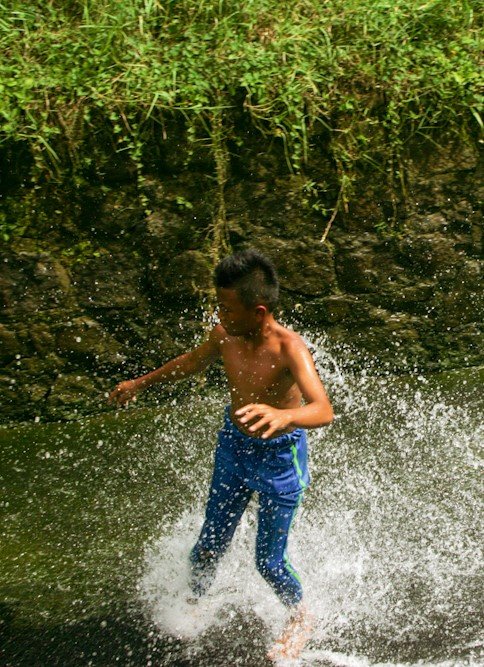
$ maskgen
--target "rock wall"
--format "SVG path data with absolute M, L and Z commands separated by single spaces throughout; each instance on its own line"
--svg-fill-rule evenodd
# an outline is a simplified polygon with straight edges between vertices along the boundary
M 0 414 L 3 421 L 34 418 L 61 419 L 104 409 L 104 394 L 117 380 L 154 368 L 203 337 L 211 284 L 213 223 L 218 197 L 210 155 L 201 150 L 192 155 L 176 135 L 156 150 L 141 190 L 130 165 L 114 154 L 105 160 L 102 176 L 82 184 L 25 186 L 11 150 L 2 155 L 9 177 L 4 185 L 0 213 L 8 238 L 3 244 L 0 281 Z M 404 185 L 390 187 L 386 174 L 360 169 L 348 210 L 339 212 L 324 243 L 320 242 L 330 214 L 319 210 L 335 204 L 338 190 L 335 167 L 327 158 L 323 147 L 313 150 L 305 175 L 289 174 L 281 145 L 253 140 L 241 149 L 231 146 L 230 175 L 224 189 L 228 236 L 232 249 L 253 245 L 268 253 L 279 270 L 282 289 L 281 311 L 285 321 L 318 333 L 327 332 L 329 344 L 349 346 L 362 361 L 377 370 L 404 372 L 476 365 L 483 363 L 482 317 L 483 295 L 480 274 L 482 255 L 482 219 L 478 210 L 480 177 L 477 149 L 469 145 L 413 146 L 406 156 Z

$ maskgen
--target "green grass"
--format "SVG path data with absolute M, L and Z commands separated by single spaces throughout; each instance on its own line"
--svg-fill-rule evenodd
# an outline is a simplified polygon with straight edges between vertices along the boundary
M 212 127 L 223 127 L 226 135 L 243 144 L 233 114 L 243 111 L 260 132 L 283 139 L 289 169 L 297 171 L 303 168 L 318 128 L 330 134 L 330 149 L 337 165 L 343 190 L 355 164 L 365 162 L 385 168 L 382 152 L 397 160 L 411 137 L 436 137 L 443 131 L 465 135 L 483 128 L 480 115 L 482 80 L 479 70 L 479 2 L 475 0 L 299 0 L 287 4 L 272 0 L 77 0 L 0 1 L 0 139 L 28 142 L 35 161 L 32 178 L 61 178 L 81 173 L 92 160 L 84 140 L 101 118 L 120 150 L 128 152 L 141 175 L 143 168 L 143 147 L 164 117 L 179 114 L 185 118 L 189 138 L 211 141 Z

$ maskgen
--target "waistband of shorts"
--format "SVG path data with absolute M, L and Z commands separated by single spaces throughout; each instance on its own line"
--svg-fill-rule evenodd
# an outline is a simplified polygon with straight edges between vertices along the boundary
M 244 445 L 277 449 L 289 446 L 298 441 L 305 430 L 301 428 L 297 428 L 289 432 L 273 438 L 269 438 L 265 439 L 261 438 L 256 438 L 248 435 L 239 430 L 230 417 L 231 405 L 226 405 L 224 411 L 224 429 L 231 431 Z

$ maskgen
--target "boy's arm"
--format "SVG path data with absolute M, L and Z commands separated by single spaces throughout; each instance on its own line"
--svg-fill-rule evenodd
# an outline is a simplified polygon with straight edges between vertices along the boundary
M 304 342 L 300 338 L 288 342 L 286 349 L 288 367 L 301 391 L 306 404 L 300 407 L 280 409 L 264 404 L 250 404 L 236 411 L 236 416 L 243 415 L 240 423 L 246 423 L 257 417 L 261 417 L 250 426 L 248 430 L 256 432 L 262 429 L 266 429 L 261 437 L 267 439 L 277 432 L 291 428 L 314 428 L 330 424 L 334 416 L 332 407 L 323 385 L 315 368 L 313 360 Z
M 217 326 L 212 331 L 207 341 L 190 351 L 177 357 L 155 370 L 147 374 L 131 380 L 124 381 L 118 384 L 108 397 L 108 402 L 122 405 L 134 399 L 138 392 L 157 383 L 172 383 L 202 371 L 219 357 L 220 351 L 221 327 Z

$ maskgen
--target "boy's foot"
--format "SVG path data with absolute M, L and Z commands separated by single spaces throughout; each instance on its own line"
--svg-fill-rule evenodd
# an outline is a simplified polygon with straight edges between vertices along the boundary
M 185 601 L 187 606 L 185 607 L 184 614 L 186 619 L 190 619 L 194 622 L 196 622 L 202 617 L 203 613 L 199 605 L 200 597 L 191 595 L 191 596 L 186 597 Z
M 292 615 L 283 632 L 268 653 L 268 658 L 274 662 L 284 659 L 294 659 L 298 658 L 302 650 L 311 636 L 314 628 L 315 622 L 314 616 L 309 612 L 305 606 L 301 604 Z

